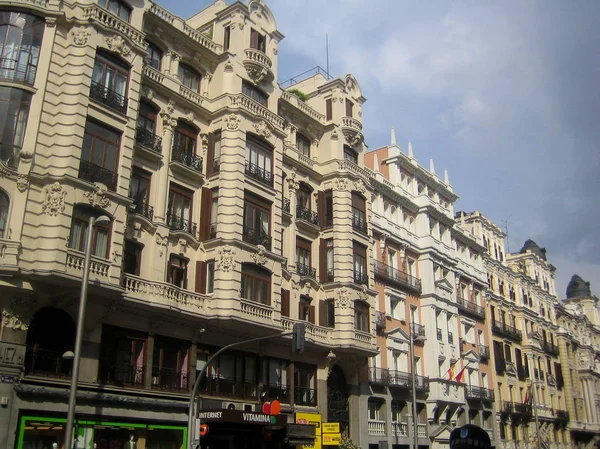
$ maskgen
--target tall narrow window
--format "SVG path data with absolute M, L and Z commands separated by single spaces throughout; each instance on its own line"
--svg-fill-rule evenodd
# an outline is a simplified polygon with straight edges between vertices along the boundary
M 307 157 L 310 157 L 310 141 L 303 135 L 297 132 L 296 137 L 296 146 L 299 153 Z
M 349 117 L 353 117 L 353 107 L 354 105 L 352 101 L 348 99 L 347 98 L 345 102 L 346 110 L 346 116 Z
M 183 289 L 187 288 L 187 267 L 188 263 L 187 259 L 186 259 L 174 254 L 171 254 L 169 261 L 168 271 L 167 275 L 168 277 L 167 282 L 176 286 Z
M 352 225 L 354 229 L 364 234 L 368 233 L 367 232 L 366 209 L 366 202 L 364 198 L 356 192 L 352 192 Z
M 141 257 L 143 246 L 135 241 L 125 240 L 124 248 L 123 253 L 123 272 L 137 276 L 141 275 L 140 274 L 141 262 Z
M 269 251 L 271 247 L 270 224 L 270 205 L 264 200 L 254 195 L 246 194 L 244 209 L 244 217 L 243 240 L 256 245 L 264 245 Z
M 353 244 L 353 252 L 354 274 L 354 282 L 358 284 L 368 284 L 368 278 L 366 268 L 366 247 L 355 242 Z
M 319 306 L 319 325 L 326 327 L 335 327 L 335 307 L 333 299 L 328 299 L 320 301 Z
M 315 308 L 312 304 L 311 306 L 312 300 L 309 296 L 302 295 L 300 298 L 299 309 L 299 319 L 303 321 L 309 322 L 314 324 L 315 318 Z
M 346 145 L 344 145 L 344 160 L 349 161 L 355 164 L 358 164 L 358 157 L 357 153 L 353 149 Z
M 148 205 L 148 203 L 150 188 L 151 174 L 142 170 L 134 168 L 130 181 L 130 188 L 129 197 L 134 200 L 135 212 L 143 215 L 150 219 L 153 219 L 153 211 L 152 207 Z
M 98 52 L 94 65 L 90 93 L 90 97 L 110 108 L 122 113 L 125 113 L 127 109 L 127 98 L 126 94 L 129 70 L 123 63 L 111 55 L 105 54 Z
M 302 276 L 315 277 L 315 271 L 312 267 L 311 260 L 311 242 L 298 237 L 296 245 L 296 268 L 299 275 Z
M 190 191 L 172 184 L 169 193 L 167 216 L 167 225 L 173 230 L 179 230 L 188 232 L 195 236 L 196 232 L 196 223 L 191 221 L 192 213 L 192 205 L 193 193 Z
M 34 85 L 44 28 L 44 19 L 22 12 L 0 11 L 0 79 Z
M 146 61 L 148 65 L 157 70 L 160 70 L 162 57 L 163 55 L 161 50 L 155 45 L 150 43 L 147 47 L 147 56 Z
M 370 318 L 369 305 L 360 300 L 354 301 L 354 305 L 355 329 L 359 331 L 365 332 L 369 332 L 369 324 Z
M 90 214 L 86 208 L 77 206 L 74 208 L 69 239 L 69 248 L 84 252 L 85 248 L 89 224 Z M 99 224 L 93 225 L 92 244 L 92 254 L 98 257 L 107 258 L 109 249 L 109 238 L 111 225 Z
M 334 254 L 333 239 L 327 239 L 326 244 L 326 258 L 327 280 L 331 282 L 334 280 Z
M 329 97 L 326 101 L 326 120 L 328 121 L 332 120 L 332 99 L 330 98 Z
M 214 285 L 215 267 L 215 263 L 216 262 L 212 261 L 206 264 L 207 273 L 206 274 L 206 293 L 210 294 L 214 292 Z
M 242 264 L 241 292 L 242 298 L 250 300 L 267 305 L 270 304 L 270 293 L 271 275 L 269 271 L 261 267 L 251 264 Z
M 12 167 L 16 167 L 19 160 L 19 154 L 23 144 L 32 94 L 19 89 L 0 86 L 0 160 L 8 165 Z
M 189 66 L 185 64 L 180 64 L 178 71 L 178 77 L 181 84 L 191 90 L 195 92 L 200 92 L 201 79 L 201 75 L 195 70 Z
M 266 40 L 264 35 L 253 29 L 251 29 L 251 36 L 250 47 L 254 49 L 258 50 L 264 53 L 266 52 Z
M 4 238 L 6 234 L 8 219 L 9 206 L 10 204 L 8 196 L 4 191 L 0 191 L 0 238 Z
M 246 163 L 245 167 L 247 175 L 252 178 L 261 183 L 271 187 L 273 186 L 273 157 L 272 150 L 259 140 L 247 135 L 246 142 Z
M 245 81 L 244 81 L 242 85 L 242 93 L 247 96 L 254 100 L 263 106 L 267 107 L 268 96 L 262 91 L 251 84 Z
M 227 49 L 228 51 L 230 47 L 231 31 L 231 26 L 227 25 L 224 29 L 224 41 L 223 45 L 225 52 Z
M 80 178 L 90 182 L 100 182 L 106 185 L 110 190 L 116 190 L 117 175 L 116 171 L 118 160 L 118 152 L 120 140 L 120 135 L 108 128 L 88 119 L 86 126 L 83 143 L 79 174 Z

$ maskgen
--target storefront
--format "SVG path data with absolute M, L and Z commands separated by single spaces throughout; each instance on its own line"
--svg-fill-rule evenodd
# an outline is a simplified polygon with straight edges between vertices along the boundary
M 135 423 L 97 420 L 89 419 L 78 419 L 75 423 L 75 430 L 77 437 L 78 448 L 87 449 L 182 449 L 185 445 L 188 429 L 184 426 L 175 426 L 144 423 Z M 54 443 L 59 448 L 64 448 L 64 435 L 66 419 L 41 416 L 21 416 L 19 423 L 19 428 L 17 438 L 17 449 L 52 449 Z

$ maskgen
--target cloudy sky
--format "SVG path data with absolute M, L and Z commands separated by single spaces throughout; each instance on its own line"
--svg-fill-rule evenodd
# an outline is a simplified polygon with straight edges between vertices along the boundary
M 329 35 L 329 65 L 332 76 L 354 73 L 367 99 L 363 114 L 366 142 L 373 149 L 389 143 L 390 129 L 395 127 L 398 144 L 405 150 L 410 139 L 417 159 L 427 168 L 431 156 L 439 175 L 447 168 L 456 194 L 461 195 L 454 210 L 479 210 L 504 228 L 507 219 L 509 251 L 518 251 L 529 237 L 548 250 L 549 261 L 557 267 L 557 293 L 562 297 L 573 272 L 592 282 L 592 292 L 600 296 L 600 58 L 600 3 L 596 0 L 505 0 L 494 2 L 471 1 L 339 0 L 265 0 L 277 19 L 278 28 L 286 37 L 279 46 L 279 81 L 284 81 L 308 69 L 326 65 L 325 39 Z M 158 0 L 169 10 L 185 18 L 210 4 L 211 0 L 184 2 L 177 0 Z

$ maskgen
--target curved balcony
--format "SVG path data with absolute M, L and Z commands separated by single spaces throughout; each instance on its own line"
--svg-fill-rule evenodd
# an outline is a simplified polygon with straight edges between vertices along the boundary
M 342 131 L 348 143 L 352 146 L 358 145 L 364 141 L 364 137 L 362 133 L 362 125 L 360 121 L 351 117 L 342 117 Z
M 297 272 L 300 276 L 301 277 L 309 277 L 313 279 L 316 279 L 316 269 L 307 265 L 297 262 L 296 264 L 296 268 Z
M 249 76 L 255 84 L 259 84 L 263 82 L 269 83 L 274 80 L 274 75 L 271 69 L 272 65 L 272 62 L 268 56 L 257 49 L 249 48 L 245 50 L 245 56 L 243 63 Z

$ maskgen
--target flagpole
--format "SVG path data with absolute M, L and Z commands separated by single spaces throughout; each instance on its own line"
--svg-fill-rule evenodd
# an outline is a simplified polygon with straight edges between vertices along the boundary
M 529 363 L 533 358 L 533 354 L 526 355 L 530 371 L 530 377 L 533 373 L 533 377 L 531 380 L 531 392 L 532 406 L 534 413 L 534 417 L 536 426 L 536 430 L 537 444 L 538 449 L 541 448 L 540 430 L 537 409 L 537 404 L 535 383 L 536 383 L 535 375 L 535 371 L 531 369 L 531 365 Z

